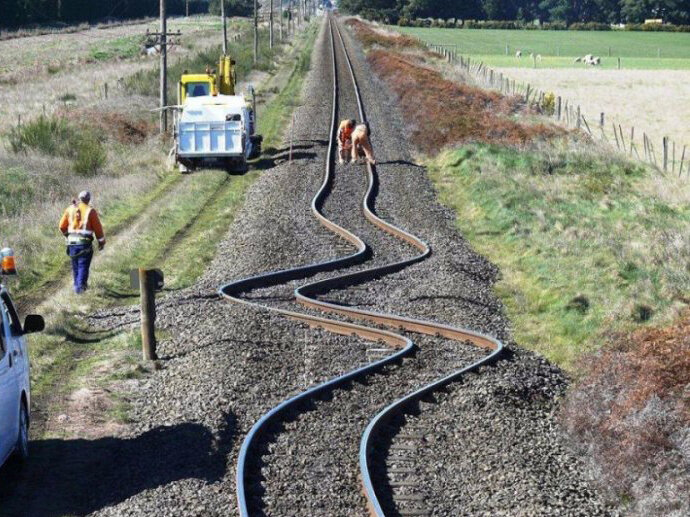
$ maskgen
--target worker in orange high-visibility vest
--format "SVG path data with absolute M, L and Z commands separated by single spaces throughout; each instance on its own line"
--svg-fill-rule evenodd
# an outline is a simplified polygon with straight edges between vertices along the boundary
M 353 128 L 351 135 L 352 144 L 351 151 L 352 155 L 351 160 L 353 163 L 358 161 L 359 157 L 366 157 L 366 159 L 370 164 L 375 165 L 376 161 L 374 157 L 372 148 L 369 137 L 369 128 L 367 124 L 360 124 Z
M 93 255 L 93 240 L 96 239 L 100 251 L 104 248 L 106 242 L 104 232 L 96 210 L 90 206 L 91 194 L 87 191 L 82 191 L 79 195 L 65 211 L 59 223 L 59 228 L 67 240 L 67 255 L 71 258 L 75 293 L 80 294 L 88 288 L 89 269 Z
M 338 149 L 339 163 L 342 164 L 349 160 L 350 155 L 352 148 L 352 133 L 356 125 L 356 121 L 351 119 L 346 119 L 341 121 L 338 130 L 337 135 Z

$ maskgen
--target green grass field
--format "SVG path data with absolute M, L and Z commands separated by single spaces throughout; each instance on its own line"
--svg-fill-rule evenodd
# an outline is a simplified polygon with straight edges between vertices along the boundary
M 617 68 L 617 57 L 621 58 L 621 68 L 654 69 L 690 69 L 690 33 L 635 32 L 619 31 L 536 31 L 514 30 L 448 29 L 426 28 L 394 27 L 399 31 L 419 38 L 427 42 L 438 44 L 456 44 L 460 54 L 472 56 L 492 66 L 509 67 L 532 67 L 533 63 L 529 56 L 530 52 L 541 55 L 543 59 L 539 67 L 583 67 L 584 65 L 573 62 L 574 57 L 589 54 L 601 56 L 603 68 Z M 517 49 L 522 50 L 523 58 L 518 60 L 514 57 Z

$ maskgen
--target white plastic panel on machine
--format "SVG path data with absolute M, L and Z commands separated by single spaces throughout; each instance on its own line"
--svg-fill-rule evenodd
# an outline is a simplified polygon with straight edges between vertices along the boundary
M 226 121 L 224 122 L 181 122 L 179 126 L 179 154 L 188 154 L 212 155 L 217 154 L 242 154 L 241 121 Z

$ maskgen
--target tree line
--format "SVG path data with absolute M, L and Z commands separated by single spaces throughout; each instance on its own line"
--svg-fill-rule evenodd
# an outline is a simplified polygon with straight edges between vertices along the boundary
M 72 24 L 84 22 L 98 22 L 116 19 L 128 19 L 155 16 L 159 15 L 159 0 L 0 0 L 0 27 L 9 28 L 42 24 Z M 171 15 L 184 15 L 188 8 L 190 14 L 209 12 L 209 0 L 166 0 L 166 10 Z M 226 0 L 226 5 L 238 3 L 247 3 L 247 0 Z
M 396 23 L 402 17 L 409 19 L 424 18 L 474 20 L 516 20 L 528 22 L 537 19 L 543 22 L 562 22 L 567 24 L 595 22 L 604 23 L 641 23 L 646 19 L 663 19 L 663 21 L 681 25 L 690 24 L 690 0 L 340 0 L 339 8 L 343 11 L 362 15 L 366 17 Z

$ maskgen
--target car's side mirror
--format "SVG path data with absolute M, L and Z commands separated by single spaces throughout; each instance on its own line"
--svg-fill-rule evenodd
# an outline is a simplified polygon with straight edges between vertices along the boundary
M 43 331 L 45 327 L 45 322 L 43 317 L 39 315 L 31 314 L 26 316 L 23 328 L 23 334 L 28 334 Z

